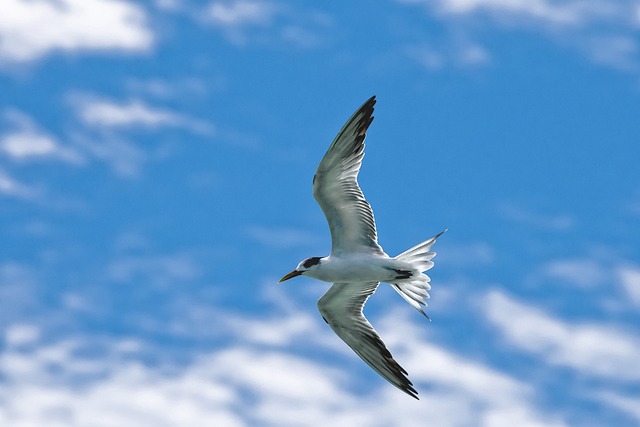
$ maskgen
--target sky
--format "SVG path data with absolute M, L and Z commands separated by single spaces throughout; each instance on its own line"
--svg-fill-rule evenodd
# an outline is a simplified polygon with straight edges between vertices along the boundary
M 0 427 L 383 426 L 638 426 L 640 417 L 640 0 L 409 0 L 326 2 L 267 0 L 2 0 L 0 19 Z M 324 216 L 311 195 L 311 181 L 318 162 L 345 121 L 372 94 L 378 99 L 359 182 L 375 212 L 380 244 L 393 256 L 447 228 L 437 243 L 427 321 L 388 286 L 381 286 L 364 311 L 419 392 L 419 402 L 395 389 L 360 360 L 322 321 L 315 303 L 330 285 L 305 278 L 276 283 L 302 259 L 330 253 L 330 237 Z

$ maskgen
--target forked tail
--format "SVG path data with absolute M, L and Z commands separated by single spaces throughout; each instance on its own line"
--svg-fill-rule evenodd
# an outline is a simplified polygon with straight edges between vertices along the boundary
M 421 306 L 427 306 L 426 299 L 430 298 L 428 292 L 431 288 L 429 283 L 430 279 L 426 274 L 420 274 L 409 281 L 391 284 L 394 289 L 411 305 L 429 319 L 428 315 L 423 310 Z M 431 248 L 439 237 L 448 230 L 445 230 L 395 257 L 395 259 L 411 264 L 414 269 L 422 273 L 433 267 L 434 263 L 432 260 L 435 256 L 437 252 L 432 252 Z

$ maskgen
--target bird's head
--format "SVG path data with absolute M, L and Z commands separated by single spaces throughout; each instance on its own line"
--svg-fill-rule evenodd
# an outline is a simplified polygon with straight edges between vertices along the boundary
M 297 276 L 304 275 L 315 270 L 320 266 L 321 262 L 321 257 L 312 257 L 304 260 L 299 263 L 295 270 L 287 274 L 279 280 L 278 284 Z

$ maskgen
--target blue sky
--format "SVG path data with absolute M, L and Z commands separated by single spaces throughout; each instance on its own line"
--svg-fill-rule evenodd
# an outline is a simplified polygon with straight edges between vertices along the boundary
M 415 0 L 338 2 L 122 0 L 3 0 L 0 38 L 0 425 L 13 427 L 402 425 L 409 426 L 634 426 L 640 424 L 640 144 L 640 1 Z M 331 247 L 327 225 L 311 194 L 311 176 L 332 139 L 351 113 L 374 93 L 378 98 L 360 183 L 375 212 L 381 245 L 392 256 L 446 228 L 450 229 L 437 243 L 428 322 L 386 286 L 368 302 L 365 312 L 421 393 L 417 402 L 386 383 L 337 338 L 319 316 L 315 303 L 329 285 L 301 278 L 276 286 L 277 280 L 305 257 L 326 255 Z

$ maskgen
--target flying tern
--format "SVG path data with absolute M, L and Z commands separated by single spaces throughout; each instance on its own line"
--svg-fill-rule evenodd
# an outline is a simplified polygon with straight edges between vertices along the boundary
M 294 270 L 278 281 L 283 282 L 297 276 L 303 275 L 333 284 L 316 304 L 324 320 L 345 343 L 372 368 L 393 385 L 416 399 L 418 394 L 403 368 L 396 361 L 363 313 L 363 308 L 367 300 L 376 290 L 381 282 L 389 283 L 406 301 L 428 318 L 422 307 L 427 305 L 425 299 L 429 299 L 430 279 L 424 272 L 434 265 L 432 258 L 437 254 L 430 249 L 445 230 L 395 257 L 389 257 L 378 243 L 376 227 L 373 212 L 357 182 L 357 178 L 364 155 L 366 133 L 373 119 L 374 105 L 376 101 L 375 96 L 364 103 L 343 126 L 320 163 L 313 179 L 313 195 L 323 211 L 329 224 L 332 242 L 330 256 L 308 258 L 300 262 Z

